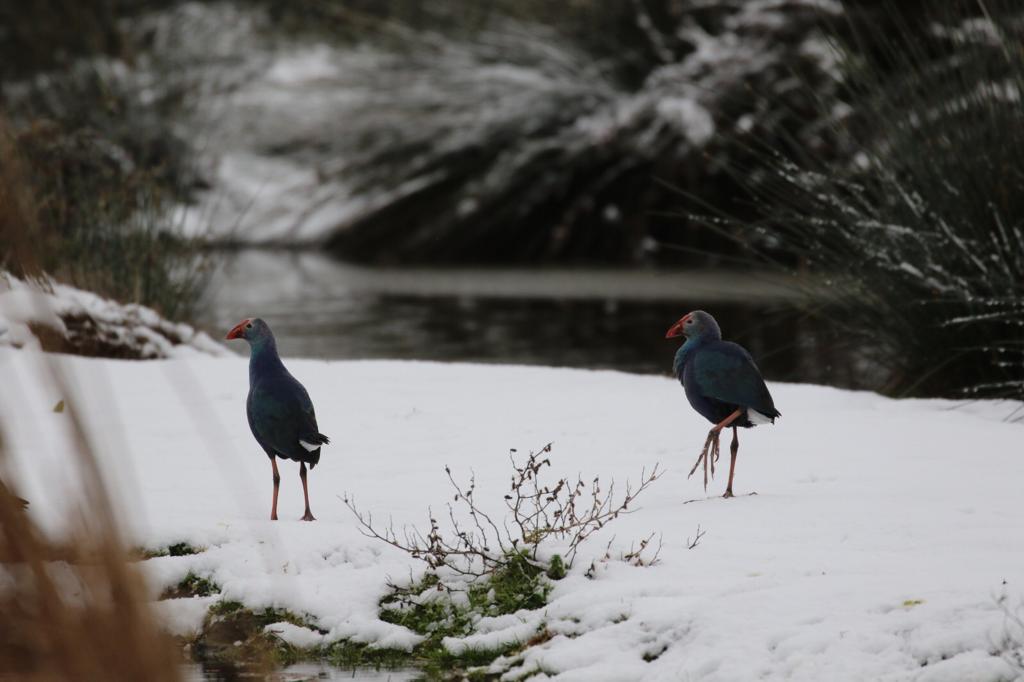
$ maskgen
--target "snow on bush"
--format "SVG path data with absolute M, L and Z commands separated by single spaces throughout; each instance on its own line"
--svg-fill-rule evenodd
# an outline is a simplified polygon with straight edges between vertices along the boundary
M 753 230 L 738 227 L 742 234 L 772 234 L 792 259 L 829 276 L 828 284 L 835 293 L 829 313 L 852 345 L 886 371 L 885 389 L 903 394 L 1022 398 L 1024 394 L 1024 176 L 1015 171 L 1024 150 L 1024 114 L 1018 94 L 1024 90 L 1024 55 L 990 39 L 996 33 L 1010 44 L 1019 44 L 1024 35 L 1024 18 L 1019 3 L 998 0 L 987 4 L 998 24 L 971 15 L 983 12 L 972 3 L 937 4 L 928 16 L 935 26 L 925 33 L 905 26 L 882 42 L 877 64 L 847 53 L 841 63 L 846 76 L 849 102 L 832 126 L 842 144 L 856 151 L 854 167 L 811 156 L 798 163 L 781 159 L 772 148 L 763 149 L 771 179 L 758 187 L 745 183 L 761 200 L 767 219 Z
M 821 147 L 815 124 L 794 114 L 809 107 L 789 96 L 796 76 L 832 92 L 834 58 L 822 44 L 819 21 L 842 11 L 834 2 L 744 0 L 738 3 L 676 8 L 655 27 L 639 3 L 596 4 L 593 11 L 605 18 L 623 10 L 640 23 L 657 56 L 637 67 L 637 54 L 649 52 L 646 44 L 620 54 L 597 55 L 582 41 L 548 26 L 496 12 L 478 28 L 448 33 L 406 27 L 397 20 L 352 42 L 329 40 L 330 28 L 295 40 L 259 11 L 228 5 L 186 5 L 152 15 L 141 24 L 154 35 L 153 73 L 166 64 L 178 65 L 167 77 L 196 84 L 196 113 L 186 125 L 194 131 L 211 187 L 185 221 L 202 229 L 211 224 L 222 238 L 251 243 L 327 243 L 355 256 L 406 260 L 591 255 L 622 259 L 634 258 L 643 243 L 643 230 L 626 229 L 622 216 L 647 217 L 654 204 L 669 208 L 671 193 L 650 182 L 655 177 L 707 190 L 726 160 L 745 153 L 748 134 L 767 140 L 779 134 L 812 148 Z M 626 63 L 640 72 L 628 80 L 618 73 Z
M 191 352 L 198 352 L 214 355 L 225 355 L 229 352 L 204 333 L 186 324 L 170 322 L 150 308 L 135 304 L 121 304 L 80 289 L 50 281 L 30 282 L 16 278 L 8 273 L 0 272 L 0 345 L 41 348 L 45 350 L 93 356 L 139 359 L 164 358 Z

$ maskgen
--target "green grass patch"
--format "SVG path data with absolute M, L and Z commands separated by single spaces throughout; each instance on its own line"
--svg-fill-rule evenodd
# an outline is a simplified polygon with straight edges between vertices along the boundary
M 161 557 L 171 556 L 175 557 L 184 556 L 195 555 L 203 552 L 207 548 L 194 546 L 187 542 L 179 542 L 164 547 L 154 548 L 138 547 L 131 551 L 131 555 L 139 560 L 144 560 Z
M 226 616 L 243 612 L 254 619 L 261 627 L 278 622 L 287 622 L 299 626 L 321 631 L 319 627 L 310 619 L 299 615 L 289 610 L 275 607 L 268 607 L 261 609 L 247 609 L 243 603 L 235 600 L 220 600 L 213 604 L 209 609 L 208 613 L 213 616 Z
M 567 569 L 561 556 L 557 554 L 554 555 L 549 563 L 546 573 L 547 577 L 553 580 L 559 580 L 565 577 L 567 573 Z
M 324 632 L 310 619 L 280 608 L 251 609 L 236 600 L 219 600 L 211 606 L 202 632 L 194 644 L 195 654 L 201 661 L 230 664 L 254 660 L 286 665 L 302 660 L 320 660 L 342 668 L 369 667 L 386 669 L 415 667 L 428 679 L 486 680 L 493 678 L 480 670 L 500 656 L 510 655 L 551 637 L 542 626 L 529 642 L 512 642 L 492 648 L 472 648 L 455 655 L 443 646 L 445 637 L 465 637 L 474 633 L 474 623 L 479 617 L 509 614 L 524 609 L 537 609 L 545 606 L 551 587 L 550 574 L 565 574 L 561 570 L 534 563 L 525 552 L 509 555 L 502 567 L 469 586 L 464 593 L 456 592 L 433 574 L 428 574 L 414 585 L 395 589 L 380 600 L 380 620 L 407 628 L 426 638 L 410 651 L 375 647 L 364 643 L 341 641 L 310 649 L 297 649 L 264 630 L 271 623 L 286 622 Z M 208 581 L 190 574 L 182 583 L 195 590 L 206 589 Z
M 178 542 L 167 547 L 167 555 L 175 557 L 193 555 L 201 553 L 205 549 L 196 547 L 186 542 Z
M 209 608 L 208 613 L 214 616 L 221 616 L 231 614 L 244 609 L 244 606 L 241 602 L 233 600 L 222 600 L 215 603 Z
M 513 613 L 521 609 L 533 610 L 545 606 L 551 588 L 550 583 L 543 578 L 549 574 L 565 576 L 565 568 L 559 556 L 554 557 L 547 569 L 530 561 L 526 552 L 521 552 L 508 555 L 508 562 L 489 577 L 491 578 L 478 588 L 471 589 L 470 598 L 471 604 L 478 605 L 486 610 L 487 615 L 500 615 Z
M 367 644 L 344 640 L 322 647 L 316 651 L 320 658 L 334 666 L 344 668 L 366 667 L 383 668 L 399 668 L 411 666 L 412 653 L 406 650 L 373 647 Z
M 533 610 L 545 606 L 551 588 L 547 573 L 551 572 L 550 568 L 531 562 L 525 552 L 509 554 L 506 563 L 490 575 L 467 588 L 465 601 L 453 599 L 449 589 L 434 574 L 429 574 L 412 586 L 396 590 L 381 600 L 380 616 L 383 621 L 403 626 L 427 638 L 410 653 L 405 653 L 403 664 L 414 664 L 430 676 L 450 677 L 457 673 L 470 679 L 487 679 L 480 673 L 470 674 L 469 669 L 486 666 L 500 656 L 513 654 L 527 643 L 514 642 L 492 648 L 468 649 L 455 655 L 442 645 L 445 637 L 465 637 L 473 633 L 473 624 L 478 617 L 511 614 L 522 609 Z
M 205 551 L 205 548 L 193 546 L 187 542 L 179 542 L 163 547 L 154 549 L 146 548 L 139 548 L 132 552 L 144 560 L 159 557 L 172 556 L 176 557 L 183 556 L 195 555 Z
M 174 586 L 166 589 L 161 595 L 160 599 L 171 599 L 193 597 L 204 597 L 218 594 L 221 590 L 220 586 L 213 581 L 205 577 L 200 576 L 190 571 L 180 582 Z

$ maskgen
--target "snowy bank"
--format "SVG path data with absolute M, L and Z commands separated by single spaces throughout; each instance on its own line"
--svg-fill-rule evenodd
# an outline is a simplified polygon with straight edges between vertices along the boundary
M 382 260 L 425 261 L 432 252 L 444 259 L 503 261 L 584 253 L 620 260 L 625 252 L 650 248 L 650 241 L 622 235 L 648 235 L 624 218 L 679 205 L 675 195 L 660 196 L 649 181 L 654 167 L 658 178 L 718 192 L 723 180 L 718 169 L 746 156 L 750 141 L 795 137 L 812 149 L 823 143 L 820 123 L 794 119 L 791 74 L 798 73 L 827 99 L 834 88 L 836 58 L 819 28 L 823 20 L 838 20 L 843 8 L 830 0 L 745 1 L 683 5 L 656 28 L 638 4 L 635 19 L 661 54 L 646 59 L 647 46 L 601 57 L 568 31 L 507 17 L 497 7 L 477 29 L 419 30 L 403 25 L 401 10 L 387 22 L 403 36 L 397 44 L 370 29 L 357 42 L 321 42 L 321 33 L 297 41 L 268 13 L 229 3 L 187 3 L 147 15 L 135 29 L 153 40 L 154 66 L 133 76 L 153 90 L 183 81 L 198 97 L 186 128 L 209 186 L 196 205 L 183 208 L 182 223 L 197 233 L 243 244 L 328 244 L 347 254 Z M 594 6 L 595 23 L 616 9 Z M 625 63 L 638 74 L 627 79 L 616 74 Z M 523 251 L 526 244 L 543 244 L 538 252 Z
M 153 359 L 197 352 L 213 355 L 226 355 L 227 351 L 207 335 L 186 324 L 170 322 L 148 307 L 136 304 L 122 304 L 71 286 L 51 282 L 43 286 L 23 281 L 0 270 L 0 346 L 29 347 L 75 354 L 133 359 Z
M 333 439 L 309 480 L 316 523 L 300 524 L 301 488 L 294 464 L 283 463 L 279 523 L 269 523 L 271 469 L 249 434 L 244 413 L 247 373 L 244 359 L 193 356 L 148 363 L 57 357 L 74 379 L 73 395 L 62 395 L 39 379 L 37 354 L 0 348 L 0 412 L 13 457 L 11 481 L 44 527 L 59 533 L 76 476 L 67 446 L 69 416 L 51 411 L 60 398 L 82 411 L 95 436 L 133 543 L 155 549 L 184 540 L 203 551 L 193 555 L 156 557 L 143 563 L 156 595 L 191 572 L 217 583 L 222 597 L 253 608 L 278 607 L 310 618 L 328 642 L 344 639 L 395 648 L 412 647 L 418 636 L 377 617 L 387 578 L 402 580 L 418 569 L 409 557 L 363 536 L 338 496 L 347 491 L 381 518 L 416 524 L 451 498 L 443 466 L 464 477 L 476 472 L 478 500 L 499 510 L 509 475 L 508 448 L 535 449 L 552 440 L 555 473 L 626 480 L 659 461 L 668 473 L 640 498 L 640 510 L 616 521 L 586 546 L 567 577 L 555 583 L 547 608 L 481 622 L 477 639 L 521 642 L 542 626 L 550 636 L 494 666 L 511 677 L 535 670 L 560 680 L 1011 680 L 1021 673 L 997 654 L 1007 621 L 995 598 L 1004 593 L 1016 605 L 1024 578 L 1024 521 L 1020 501 L 1022 424 L 1004 421 L 1020 404 L 890 400 L 876 395 L 803 385 L 771 385 L 782 421 L 742 433 L 735 492 L 759 494 L 722 501 L 722 475 L 707 493 L 686 475 L 708 427 L 690 411 L 678 383 L 666 378 L 581 370 L 395 362 L 287 362 L 316 403 L 321 430 Z M 600 560 L 610 539 L 620 549 L 654 531 L 664 535 L 660 562 L 650 568 Z M 199 627 L 207 600 L 181 599 L 160 604 L 170 629 L 181 634 Z M 270 629 L 292 642 L 319 643 L 319 633 L 277 623 Z M 695 549 L 686 549 L 698 524 L 708 532 Z M 592 579 L 583 573 L 597 559 Z

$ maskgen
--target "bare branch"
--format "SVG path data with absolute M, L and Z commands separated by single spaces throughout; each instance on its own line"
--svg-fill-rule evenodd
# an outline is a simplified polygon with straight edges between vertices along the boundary
M 435 515 L 429 508 L 427 530 L 421 531 L 417 526 L 403 526 L 399 533 L 390 519 L 384 527 L 375 526 L 372 514 L 359 510 L 349 495 L 341 498 L 356 518 L 364 535 L 380 540 L 425 562 L 432 571 L 442 568 L 470 578 L 481 577 L 508 563 L 509 554 L 520 554 L 534 566 L 547 568 L 538 558 L 540 547 L 548 537 L 567 542 L 565 562 L 570 568 L 582 543 L 620 515 L 630 513 L 636 497 L 662 475 L 657 465 L 648 473 L 645 468 L 635 489 L 627 480 L 624 497 L 617 499 L 614 480 L 604 488 L 599 477 L 595 477 L 587 484 L 579 474 L 575 479 L 560 478 L 551 483 L 544 482 L 544 469 L 552 467 L 548 455 L 553 446 L 549 443 L 536 452 L 531 452 L 523 462 L 517 461 L 515 449 L 509 451 L 513 471 L 508 492 L 503 497 L 507 513 L 500 525 L 476 503 L 476 476 L 472 471 L 467 485 L 461 484 L 446 465 L 445 472 L 454 491 L 451 501 L 447 503 L 448 529 L 443 531 Z M 637 566 L 652 565 L 657 559 L 661 544 L 650 558 L 643 557 L 653 538 L 653 533 L 619 558 Z M 605 558 L 611 557 L 610 544 Z
M 702 538 L 707 532 L 702 530 L 699 524 L 698 524 L 695 537 L 691 540 L 688 536 L 687 541 L 687 549 L 694 549 L 699 543 Z

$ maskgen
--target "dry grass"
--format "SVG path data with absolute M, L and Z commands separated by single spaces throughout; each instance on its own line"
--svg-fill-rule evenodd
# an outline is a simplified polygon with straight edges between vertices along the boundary
M 151 171 L 144 169 L 126 172 L 102 152 L 108 142 L 86 129 L 72 130 L 50 122 L 37 122 L 17 129 L 0 115 L 0 268 L 20 277 L 36 278 L 44 273 L 55 279 L 121 302 L 147 305 L 172 320 L 187 320 L 194 312 L 208 277 L 213 257 L 202 250 L 202 238 L 185 236 L 170 210 L 172 200 Z
M 29 186 L 23 181 L 28 172 L 18 152 L 12 132 L 4 120 L 0 116 L 0 244 L 4 245 L 0 252 L 0 268 L 14 271 L 20 275 L 39 275 L 39 268 L 33 245 L 39 234 L 38 211 Z
M 123 543 L 114 509 L 97 464 L 94 445 L 71 400 L 64 414 L 72 425 L 81 492 L 68 526 L 73 530 L 59 545 L 45 536 L 33 518 L 39 503 L 25 510 L 20 500 L 0 486 L 0 679 L 37 680 L 142 680 L 161 682 L 181 679 L 180 657 L 171 639 L 160 632 L 149 606 L 146 588 Z M 37 261 L 33 199 L 27 186 L 18 183 L 17 159 L 9 153 L 11 140 L 0 128 L 0 235 L 8 255 L 22 271 L 32 271 Z M 62 395 L 74 395 L 70 380 L 50 358 L 46 376 L 34 377 L 39 381 L 49 381 L 60 388 Z M 0 436 L 0 477 L 5 479 L 9 454 Z M 4 390 L 17 391 L 8 381 Z
M 180 679 L 180 658 L 171 639 L 160 632 L 148 605 L 146 589 L 137 570 L 130 564 L 87 442 L 80 438 L 79 457 L 84 470 L 91 471 L 80 506 L 82 518 L 89 522 L 80 524 L 70 542 L 57 547 L 43 535 L 31 516 L 13 495 L 0 495 L 0 575 L 4 584 L 0 597 L 0 677 L 27 680 L 147 680 L 158 682 Z M 0 448 L 0 465 L 6 453 Z

